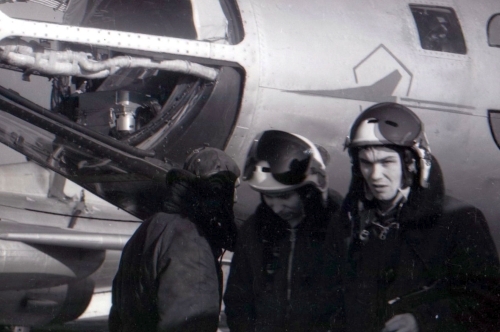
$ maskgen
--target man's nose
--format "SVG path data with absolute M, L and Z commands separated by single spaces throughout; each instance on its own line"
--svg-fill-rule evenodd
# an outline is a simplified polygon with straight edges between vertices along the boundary
M 382 167 L 380 164 L 376 163 L 372 165 L 371 178 L 374 180 L 380 179 L 382 176 Z
M 280 199 L 276 198 L 273 198 L 270 203 L 270 206 L 274 213 L 279 214 L 283 209 L 283 203 Z

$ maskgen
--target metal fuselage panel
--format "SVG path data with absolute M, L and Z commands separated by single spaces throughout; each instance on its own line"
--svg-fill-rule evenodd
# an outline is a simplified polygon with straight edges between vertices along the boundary
M 489 109 L 500 109 L 500 102 L 496 93 L 500 88 L 500 49 L 488 46 L 487 25 L 490 18 L 500 11 L 500 3 L 491 0 L 473 4 L 466 1 L 440 1 L 439 6 L 452 8 L 456 13 L 462 29 L 467 48 L 466 55 L 425 50 L 421 47 L 417 28 L 408 1 L 367 1 L 332 2 L 320 0 L 310 2 L 284 1 L 260 1 L 240 2 L 245 29 L 246 36 L 242 43 L 234 47 L 236 60 L 244 55 L 238 51 L 251 45 L 259 51 L 250 61 L 240 61 L 247 74 L 239 122 L 227 149 L 242 164 L 249 145 L 258 132 L 268 129 L 280 129 L 300 134 L 327 148 L 332 158 L 328 167 L 330 186 L 345 194 L 350 180 L 350 162 L 347 153 L 343 151 L 343 143 L 352 123 L 360 111 L 377 102 L 394 101 L 410 107 L 423 120 L 433 153 L 443 168 L 447 193 L 477 206 L 486 216 L 496 244 L 500 249 L 500 197 L 497 193 L 500 189 L 500 152 L 491 135 L 487 115 Z M 253 197 L 250 203 L 241 198 L 238 204 L 244 211 L 258 202 L 258 197 L 243 186 L 240 197 Z M 424 5 L 437 5 L 423 0 Z

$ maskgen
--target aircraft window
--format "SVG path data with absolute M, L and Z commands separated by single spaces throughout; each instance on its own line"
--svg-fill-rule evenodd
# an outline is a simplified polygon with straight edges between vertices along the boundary
M 497 15 L 492 16 L 488 24 L 488 42 L 490 46 L 499 47 L 500 47 L 500 14 L 495 14 Z
M 242 31 L 241 19 L 234 0 L 175 0 L 171 1 L 157 0 L 140 1 L 134 0 L 105 0 L 101 1 L 94 1 L 92 5 L 81 8 L 86 13 L 74 14 L 75 10 L 68 10 L 65 21 L 74 25 L 78 25 L 104 29 L 117 30 L 179 38 L 233 44 L 241 41 L 242 36 L 234 36 Z M 73 20 L 83 17 L 80 24 Z
M 492 135 L 495 142 L 500 149 L 500 111 L 496 110 L 489 110 L 488 113 L 489 122 Z
M 422 48 L 428 50 L 452 53 L 461 54 L 466 54 L 466 46 L 462 31 L 456 14 L 452 8 L 420 5 L 410 5 L 410 7 L 416 23 Z

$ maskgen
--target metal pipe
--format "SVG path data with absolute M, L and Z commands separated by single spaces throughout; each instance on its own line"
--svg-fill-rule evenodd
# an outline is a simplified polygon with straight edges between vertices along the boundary
M 139 149 L 107 136 L 102 135 L 94 131 L 62 117 L 57 114 L 46 109 L 26 99 L 10 90 L 0 86 L 0 94 L 6 98 L 13 101 L 18 104 L 27 108 L 41 116 L 57 122 L 61 125 L 81 133 L 110 146 L 135 156 L 143 158 L 146 157 L 154 157 L 156 151 L 150 150 L 145 150 Z M 9 112 L 12 114 L 17 116 L 17 112 Z
M 37 51 L 33 45 L 19 41 L 15 43 L 2 41 L 0 44 L 0 58 L 9 64 L 20 67 L 25 67 L 46 74 L 66 76 L 76 76 L 88 78 L 103 78 L 115 73 L 122 68 L 150 68 L 182 73 L 188 75 L 196 76 L 213 82 L 217 77 L 218 73 L 217 69 L 205 66 L 185 60 L 165 60 L 157 62 L 147 58 L 140 58 L 129 56 L 119 56 L 101 61 L 96 61 L 91 59 L 91 54 L 83 52 L 74 52 L 70 50 L 62 51 L 57 51 L 49 50 Z

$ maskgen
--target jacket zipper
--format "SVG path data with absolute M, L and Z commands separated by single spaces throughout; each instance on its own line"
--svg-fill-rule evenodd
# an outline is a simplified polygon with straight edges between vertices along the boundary
M 296 235 L 296 230 L 297 229 L 294 228 L 290 229 L 291 234 L 290 235 L 290 243 L 291 241 L 290 251 L 288 259 L 287 284 L 287 301 L 289 305 L 290 304 L 291 296 L 292 278 L 293 258 L 295 249 Z M 288 308 L 287 310 L 289 311 L 290 307 L 288 304 Z

